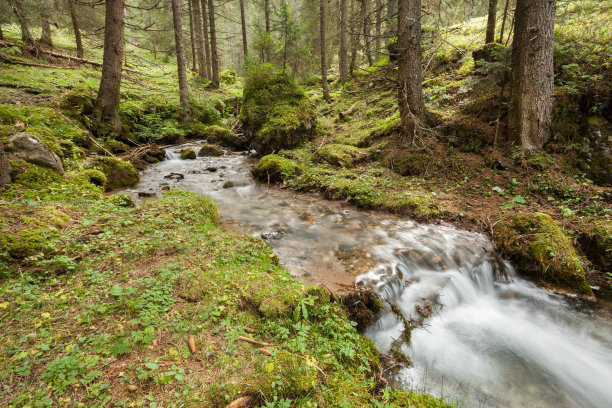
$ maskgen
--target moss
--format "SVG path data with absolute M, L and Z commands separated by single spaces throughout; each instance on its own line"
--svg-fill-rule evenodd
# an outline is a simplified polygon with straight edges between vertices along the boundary
M 129 146 L 126 144 L 120 141 L 112 139 L 108 140 L 104 143 L 106 148 L 112 153 L 120 153 L 125 152 L 129 150 Z
M 357 328 L 359 331 L 363 331 L 369 326 L 375 323 L 378 317 L 378 313 L 384 308 L 382 302 L 377 295 L 370 291 L 366 290 L 362 290 L 353 292 L 341 298 L 341 302 L 347 313 L 349 319 L 357 323 Z
M 388 401 L 396 406 L 410 408 L 451 408 L 452 405 L 432 396 L 428 394 L 421 394 L 408 390 L 407 391 L 401 390 L 393 390 Z
M 22 161 L 17 162 L 11 162 L 12 166 L 10 175 L 14 183 L 18 184 L 26 188 L 33 189 L 41 189 L 53 183 L 59 182 L 62 178 L 59 174 L 50 169 L 37 166 L 33 164 Z
M 473 51 L 472 54 L 474 61 L 500 62 L 504 61 L 509 50 L 508 48 L 501 44 L 497 43 L 489 43 Z
M 135 207 L 135 204 L 131 197 L 125 194 L 114 194 L 108 198 L 109 201 L 116 206 L 121 207 L 127 207 L 131 208 Z
M 94 95 L 91 89 L 85 86 L 78 86 L 73 88 L 63 95 L 60 104 L 61 107 L 67 111 L 75 115 L 91 115 L 94 111 L 95 104 Z
M 369 152 L 363 149 L 349 145 L 337 144 L 328 144 L 317 150 L 314 155 L 315 160 L 328 163 L 332 165 L 344 167 L 352 167 L 354 164 L 367 158 L 369 154 Z
M 170 208 L 174 218 L 190 225 L 196 225 L 210 223 L 216 225 L 218 222 L 218 217 L 217 208 L 214 201 L 200 194 L 177 190 L 172 190 L 167 192 L 158 200 L 146 203 L 146 207 L 154 210 L 157 212 L 165 212 Z
M 77 177 L 82 180 L 95 185 L 104 189 L 106 185 L 108 180 L 105 174 L 99 170 L 95 169 L 86 169 L 78 173 Z
M 192 160 L 196 159 L 197 156 L 195 151 L 192 149 L 185 149 L 181 151 L 181 159 L 184 160 Z
M 206 139 L 209 143 L 213 143 L 221 145 L 237 150 L 242 150 L 247 148 L 248 146 L 245 139 L 239 137 L 229 129 L 219 126 L 208 126 L 202 130 L 202 138 Z
M 220 79 L 222 83 L 226 84 L 231 85 L 236 83 L 236 75 L 234 71 L 232 70 L 227 70 L 223 72 L 222 72 L 220 76 Z
M 106 157 L 95 160 L 93 167 L 97 168 L 103 172 L 107 179 L 107 182 L 105 187 L 106 191 L 135 185 L 139 180 L 139 174 L 132 164 L 114 157 Z
M 209 144 L 205 144 L 200 147 L 200 149 L 198 152 L 198 156 L 201 157 L 211 156 L 216 157 L 224 155 L 223 154 L 223 150 L 218 147 L 214 145 Z
M 592 290 L 586 281 L 583 262 L 576 252 L 572 242 L 563 230 L 549 215 L 541 213 L 519 213 L 501 220 L 495 225 L 493 238 L 503 254 L 511 259 L 515 264 L 520 272 L 547 283 L 581 294 L 592 295 Z
M 252 174 L 258 179 L 265 182 L 275 182 L 284 180 L 294 175 L 299 167 L 291 160 L 274 154 L 271 154 L 263 157 L 252 171 Z
M 592 263 L 601 271 L 606 272 L 612 270 L 612 220 L 599 219 L 595 218 L 590 218 L 584 220 L 580 223 L 578 241 L 583 252 Z

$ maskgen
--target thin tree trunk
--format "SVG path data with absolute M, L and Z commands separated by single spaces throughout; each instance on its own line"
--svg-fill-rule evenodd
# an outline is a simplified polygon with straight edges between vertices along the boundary
M 320 42 L 321 50 L 320 48 L 321 58 L 321 70 L 322 84 L 323 96 L 326 101 L 330 100 L 329 88 L 327 78 L 326 48 L 325 41 L 326 43 L 325 32 L 325 0 L 320 0 Z
M 502 44 L 504 35 L 505 26 L 507 18 L 508 11 L 510 0 L 506 0 L 505 4 L 503 17 L 502 22 L 500 35 L 498 41 L 498 43 Z
M 4 151 L 3 145 L 0 141 L 0 186 L 5 185 L 11 182 L 11 180 L 9 170 L 9 163 Z
M 375 36 L 375 60 L 378 60 L 380 58 L 381 48 L 382 24 L 382 8 L 383 10 L 382 0 L 376 0 L 375 7 L 376 7 Z
M 508 119 L 508 137 L 511 142 L 520 143 L 526 154 L 532 154 L 540 150 L 551 135 L 551 126 L 553 114 L 553 100 L 554 82 L 553 53 L 554 25 L 556 6 L 556 0 L 517 0 L 515 15 L 515 25 L 512 52 L 512 67 L 511 92 Z
M 498 0 L 489 0 L 488 13 L 487 28 L 486 33 L 485 44 L 492 43 L 495 41 L 495 34 L 497 10 Z
M 373 65 L 373 60 L 371 50 L 371 39 L 370 24 L 368 10 L 368 4 L 369 0 L 361 0 L 361 19 L 363 26 L 363 31 L 365 51 L 369 66 Z
M 4 40 L 4 37 L 1 25 L 0 23 L 0 40 Z
M 112 123 L 115 131 L 119 132 L 121 129 L 121 124 L 119 114 L 119 97 L 121 81 L 122 65 L 122 61 L 124 46 L 124 0 L 106 0 L 106 8 L 104 38 L 103 64 L 100 85 L 96 102 L 97 118 L 100 121 L 108 121 Z
M 52 38 L 50 22 L 46 16 L 43 16 L 41 22 L 41 30 L 42 28 L 41 36 L 39 42 L 50 47 L 53 47 L 53 43 Z
M 182 32 L 180 0 L 171 0 L 172 8 L 176 50 L 180 99 L 181 106 L 189 116 L 190 107 L 189 102 L 189 93 L 187 81 L 184 49 Z
M 356 65 L 357 53 L 357 49 L 359 45 L 359 31 L 355 29 L 355 24 L 350 24 L 351 32 L 350 40 L 351 44 L 351 56 L 349 64 L 349 71 L 352 76 Z M 350 12 L 351 20 L 354 20 L 355 16 L 355 0 L 351 0 L 351 8 Z
M 242 30 L 243 48 L 244 58 L 248 57 L 248 52 L 247 33 L 246 18 L 245 13 L 244 0 L 240 0 L 240 6 L 241 20 Z
M 22 41 L 27 44 L 34 44 L 33 38 L 30 33 L 29 30 L 25 13 L 24 14 L 23 4 L 21 0 L 7 0 L 11 6 L 14 13 L 15 14 L 20 25 Z
M 343 83 L 347 82 L 349 72 L 348 53 L 348 0 L 340 0 L 340 40 L 339 63 L 340 82 Z
M 213 88 L 219 88 L 219 76 L 218 55 L 216 33 L 215 21 L 214 0 L 208 0 L 208 9 L 210 29 L 211 55 L 212 76 L 211 80 Z
M 265 19 L 266 33 L 269 34 L 271 33 L 270 16 L 269 0 L 264 0 L 264 9 Z
M 397 24 L 393 24 L 398 22 L 396 15 L 398 5 L 396 0 L 388 0 L 387 5 L 387 16 L 386 18 L 387 22 L 385 32 L 387 37 L 391 37 L 396 36 L 397 32 Z
M 196 54 L 199 68 L 198 72 L 200 78 L 206 78 L 206 67 L 204 53 L 203 35 L 202 26 L 202 17 L 200 9 L 200 0 L 191 0 L 193 4 L 192 7 L 194 14 L 194 21 L 196 40 Z
M 68 0 L 68 5 L 72 22 L 75 39 L 77 51 L 77 58 L 84 58 L 84 55 L 82 41 L 77 15 L 75 9 L 75 0 Z
M 399 0 L 398 13 L 398 74 L 397 72 L 399 90 L 398 97 L 400 116 L 402 127 L 410 143 L 413 143 L 418 132 L 418 125 L 425 120 L 425 109 L 422 92 L 421 32 L 421 0 Z
M 191 60 L 192 64 L 191 71 L 194 72 L 198 71 L 196 66 L 197 60 L 195 49 L 195 39 L 193 23 L 193 13 L 191 4 L 190 0 L 187 1 L 188 6 L 189 20 L 190 38 L 191 54 L 192 58 Z
M 203 26 L 205 52 L 206 78 L 210 80 L 212 78 L 211 65 L 211 56 L 209 36 L 209 30 L 207 8 L 208 10 L 207 0 L 201 0 L 201 7 Z

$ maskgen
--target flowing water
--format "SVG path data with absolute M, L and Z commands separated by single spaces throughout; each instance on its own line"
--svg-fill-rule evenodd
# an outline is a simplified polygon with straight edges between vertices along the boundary
M 216 201 L 224 227 L 236 228 L 265 238 L 291 272 L 302 279 L 323 284 L 335 292 L 348 291 L 356 285 L 370 287 L 384 299 L 396 303 L 407 317 L 429 316 L 420 327 L 412 330 L 412 343 L 402 348 L 414 363 L 413 367 L 400 370 L 394 377 L 394 384 L 444 397 L 460 405 L 477 407 L 612 407 L 612 307 L 600 304 L 587 304 L 542 290 L 517 276 L 511 266 L 497 258 L 491 244 L 485 236 L 447 227 L 423 225 L 389 215 L 357 210 L 347 205 L 255 184 L 250 175 L 251 160 L 247 155 L 237 154 L 182 161 L 178 147 L 167 152 L 168 160 L 151 166 L 141 173 L 141 182 L 128 192 L 137 197 L 160 195 L 164 189 L 177 188 L 205 194 Z M 365 331 L 383 353 L 388 351 L 393 340 L 400 336 L 403 326 L 389 310 L 384 310 L 378 322 Z

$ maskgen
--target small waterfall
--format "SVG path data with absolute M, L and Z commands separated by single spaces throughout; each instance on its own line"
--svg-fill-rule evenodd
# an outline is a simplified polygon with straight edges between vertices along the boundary
M 166 149 L 165 157 L 167 161 L 176 160 L 180 160 L 181 156 L 181 154 L 180 150 L 176 150 Z

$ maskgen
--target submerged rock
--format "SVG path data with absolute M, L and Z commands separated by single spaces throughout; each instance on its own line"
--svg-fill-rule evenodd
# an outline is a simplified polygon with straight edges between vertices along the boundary
M 64 174 L 64 169 L 60 158 L 52 151 L 35 135 L 23 132 L 16 134 L 9 138 L 8 143 L 5 147 L 5 152 L 8 159 L 14 161 L 22 160 L 39 166 L 49 168 L 61 174 Z
M 229 188 L 240 187 L 244 187 L 250 185 L 247 181 L 239 180 L 229 180 L 225 182 L 222 187 L 225 189 Z
M 164 175 L 164 179 L 167 179 L 175 181 L 179 181 L 184 179 L 184 175 L 180 173 L 171 173 L 165 176 Z

